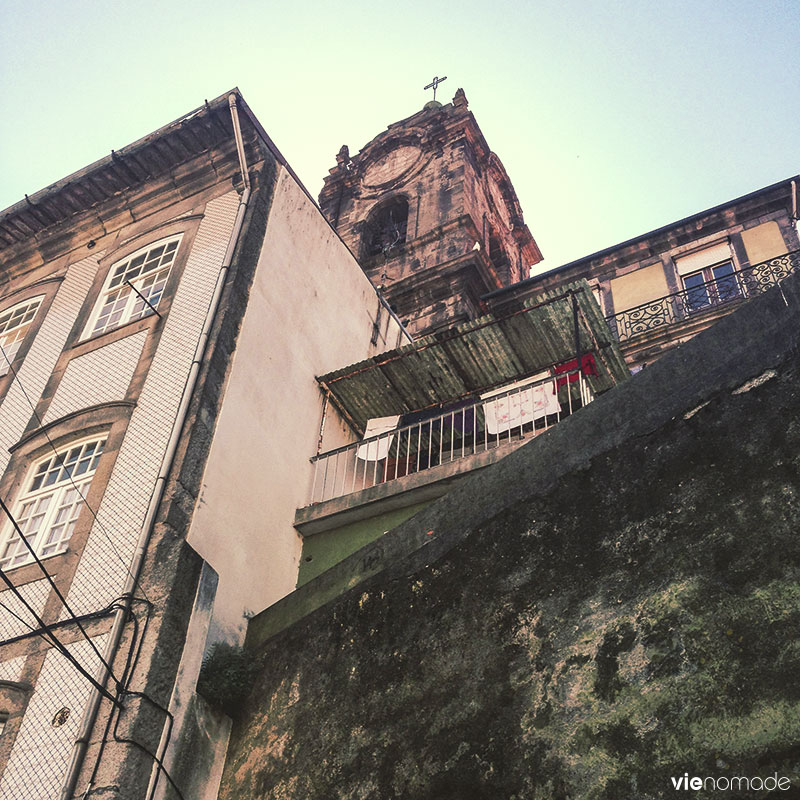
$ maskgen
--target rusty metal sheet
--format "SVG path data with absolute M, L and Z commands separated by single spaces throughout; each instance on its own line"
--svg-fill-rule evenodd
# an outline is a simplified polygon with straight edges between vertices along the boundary
M 523 310 L 499 319 L 490 315 L 420 339 L 402 347 L 317 378 L 332 394 L 337 402 L 362 430 L 369 418 L 407 412 L 444 404 L 541 372 L 555 365 L 575 358 L 574 320 L 572 305 L 573 292 L 578 300 L 581 353 L 594 352 L 599 375 L 590 377 L 589 382 L 595 392 L 605 391 L 628 376 L 627 366 L 586 282 L 581 280 L 527 301 Z

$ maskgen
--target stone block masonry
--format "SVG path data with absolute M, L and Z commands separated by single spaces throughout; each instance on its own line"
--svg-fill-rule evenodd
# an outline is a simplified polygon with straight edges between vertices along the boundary
M 259 637 L 259 618 L 253 620 L 249 643 L 264 667 L 235 724 L 220 796 L 227 800 L 251 798 L 471 798 L 656 798 L 672 796 L 671 775 L 787 775 L 796 793 L 800 724 L 796 631 L 800 620 L 800 539 L 800 371 L 796 368 L 800 325 L 800 284 L 795 276 L 724 320 L 544 435 L 478 475 L 319 579 L 329 593 L 335 584 L 350 589 L 267 641 Z M 307 602 L 316 581 L 304 587 Z

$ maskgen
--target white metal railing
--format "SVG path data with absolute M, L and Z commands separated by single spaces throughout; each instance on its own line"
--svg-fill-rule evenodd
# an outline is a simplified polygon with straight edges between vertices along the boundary
M 309 504 L 322 502 L 499 447 L 504 444 L 540 434 L 594 399 L 582 371 L 578 369 L 530 382 L 490 396 L 485 395 L 479 400 L 316 456 L 310 460 L 315 465 Z

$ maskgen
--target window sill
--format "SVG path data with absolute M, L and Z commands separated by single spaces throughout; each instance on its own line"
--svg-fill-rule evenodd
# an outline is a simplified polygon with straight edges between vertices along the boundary
M 32 559 L 13 566 L 0 567 L 7 576 L 13 573 L 15 578 L 14 582 L 16 589 L 40 579 L 46 579 L 38 564 Z M 61 559 L 53 563 L 54 569 L 48 569 L 47 572 L 51 577 L 55 577 L 65 558 L 69 553 L 69 542 L 63 549 L 46 556 L 39 556 L 40 562 L 50 561 L 53 559 Z
M 114 342 L 144 330 L 153 329 L 161 319 L 156 313 L 150 313 L 144 317 L 80 340 L 71 346 L 70 350 L 75 351 L 73 355 L 80 355 L 84 351 L 90 351 Z

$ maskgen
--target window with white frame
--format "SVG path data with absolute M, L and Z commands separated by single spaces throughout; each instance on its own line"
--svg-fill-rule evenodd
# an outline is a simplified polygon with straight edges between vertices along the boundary
M 743 290 L 734 266 L 734 256 L 728 239 L 685 255 L 675 257 L 675 264 L 685 292 L 686 310 L 691 313 L 741 297 Z
M 30 328 L 43 299 L 43 295 L 17 304 L 0 313 L 0 376 L 5 375 L 9 370 Z
M 83 337 L 93 336 L 153 313 L 161 299 L 182 237 L 176 236 L 161 240 L 139 250 L 112 266 Z
M 682 276 L 684 287 L 686 291 L 688 311 L 697 311 L 712 305 L 720 304 L 730 300 L 739 298 L 743 293 L 731 261 L 725 262 Z
M 21 496 L 15 506 L 14 516 L 25 542 L 11 522 L 7 523 L 0 556 L 0 568 L 7 569 L 34 561 L 27 544 L 42 559 L 65 551 L 79 515 L 82 504 L 105 444 L 105 439 L 93 439 L 68 446 L 41 460 L 34 467 Z

